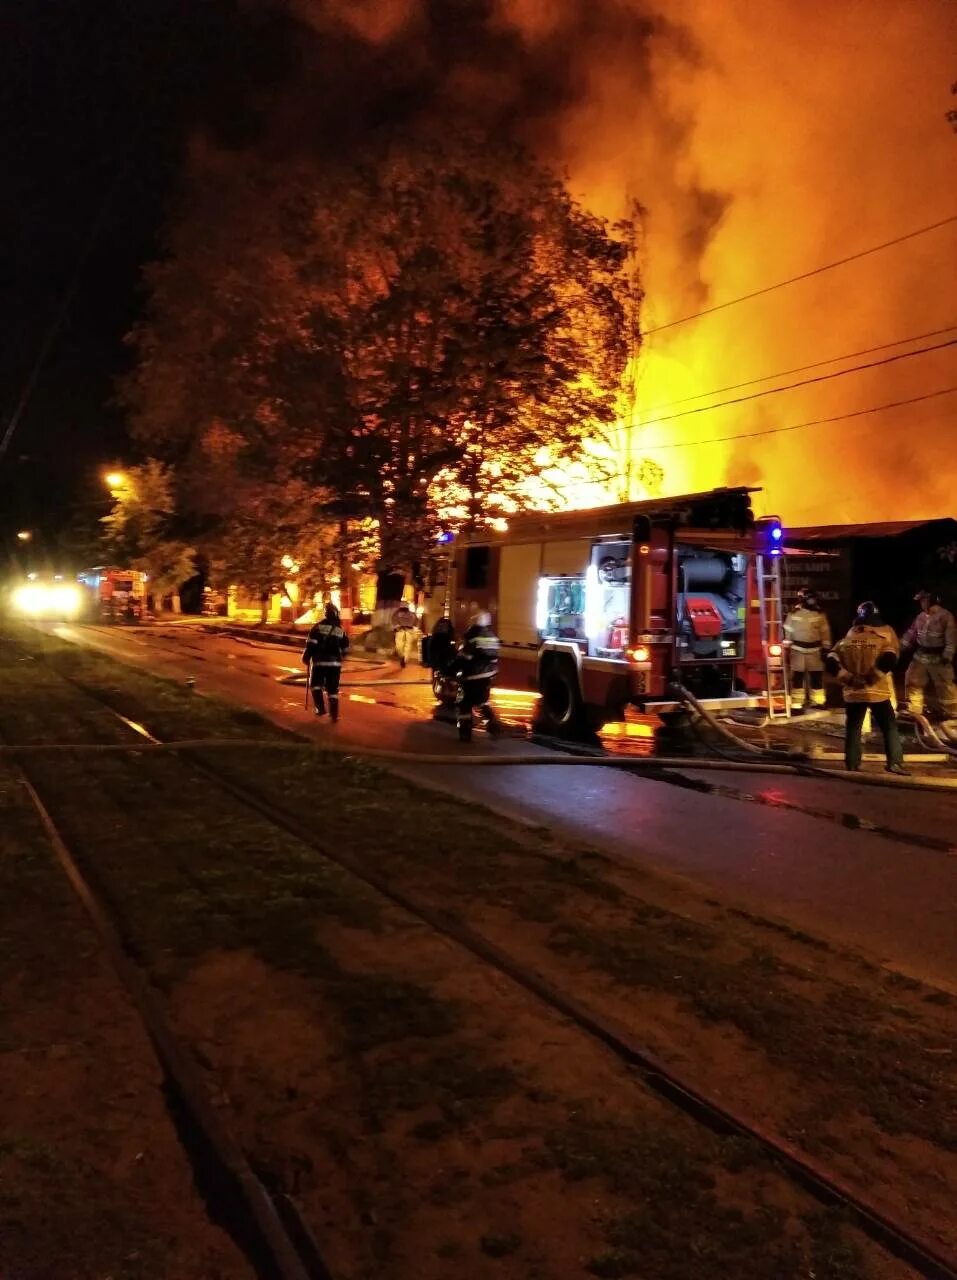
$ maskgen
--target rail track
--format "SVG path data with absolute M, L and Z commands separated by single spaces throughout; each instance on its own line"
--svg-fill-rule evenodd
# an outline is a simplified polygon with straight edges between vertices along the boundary
M 146 741 L 171 748 L 214 787 L 355 878 L 477 960 L 497 971 L 627 1064 L 654 1093 L 709 1129 L 746 1137 L 794 1181 L 823 1203 L 841 1207 L 870 1238 L 929 1280 L 957 1280 L 957 1258 L 863 1196 L 820 1163 L 711 1096 L 706 1087 L 682 1075 L 663 1062 L 627 1030 L 552 983 L 470 927 L 368 869 L 346 851 L 330 848 L 301 822 L 279 809 L 269 797 L 247 784 L 241 787 L 199 754 L 197 747 L 163 742 L 144 725 L 130 720 L 105 695 L 58 670 L 55 675 L 120 721 L 130 735 L 130 750 Z M 141 969 L 119 923 L 86 877 L 48 810 L 32 775 L 29 751 L 18 757 L 14 748 L 13 758 L 60 864 L 99 933 L 115 971 L 128 990 L 153 1043 L 173 1094 L 202 1138 L 203 1181 L 214 1213 L 233 1228 L 234 1236 L 262 1280 L 331 1280 L 320 1247 L 291 1197 L 262 1178 L 211 1101 L 191 1049 L 174 1036 L 160 999 Z

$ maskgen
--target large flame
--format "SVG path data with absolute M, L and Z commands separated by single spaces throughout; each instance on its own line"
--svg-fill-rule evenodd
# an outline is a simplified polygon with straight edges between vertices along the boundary
M 624 213 L 631 198 L 645 206 L 645 327 L 649 329 L 846 256 L 957 212 L 957 142 L 945 121 L 957 11 L 943 0 L 918 4 L 902 0 L 717 5 L 707 0 L 684 0 L 667 8 L 694 37 L 694 57 L 668 29 L 651 39 L 651 78 L 641 76 L 611 44 L 592 48 L 588 95 L 566 121 L 562 140 L 575 194 L 611 217 Z M 957 347 L 658 425 L 654 419 L 954 337 L 957 332 L 725 394 L 688 401 L 687 397 L 957 323 L 957 223 L 748 302 L 648 335 L 638 371 L 636 406 L 626 426 L 623 470 L 646 456 L 662 465 L 664 492 L 685 492 L 718 484 L 762 484 L 764 509 L 778 511 L 792 524 L 950 515 L 957 505 L 957 396 L 946 396 L 861 417 L 777 433 L 777 429 L 903 399 L 957 384 Z M 718 438 L 772 432 L 735 441 Z
M 617 219 L 642 204 L 646 343 L 634 380 L 636 395 L 618 428 L 606 435 L 620 462 L 601 494 L 579 475 L 567 476 L 566 501 L 641 495 L 657 482 L 664 492 L 743 483 L 764 485 L 763 506 L 794 524 L 934 516 L 953 512 L 957 487 L 954 440 L 957 394 L 825 424 L 801 426 L 957 385 L 956 348 L 664 423 L 656 419 L 725 397 L 685 398 L 957 324 L 957 223 L 720 312 L 668 328 L 671 321 L 845 257 L 957 212 L 957 141 L 947 119 L 957 37 L 957 6 L 950 0 L 489 0 L 465 5 L 444 0 L 284 0 L 300 22 L 275 97 L 278 136 L 320 149 L 348 147 L 384 121 L 463 118 L 528 145 L 568 175 L 573 193 L 595 211 Z

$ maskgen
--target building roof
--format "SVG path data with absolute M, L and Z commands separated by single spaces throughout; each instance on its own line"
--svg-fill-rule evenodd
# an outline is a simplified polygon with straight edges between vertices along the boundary
M 508 528 L 500 533 L 482 529 L 471 535 L 463 534 L 457 541 L 461 544 L 475 543 L 485 545 L 528 539 L 535 540 L 565 532 L 569 538 L 616 533 L 630 537 L 635 516 L 644 515 L 655 522 L 682 518 L 689 522 L 699 518 L 707 528 L 714 523 L 727 528 L 738 518 L 748 528 L 754 523 L 749 494 L 758 491 L 750 486 L 719 488 L 704 492 L 649 499 L 606 506 L 558 511 L 527 511 L 508 518 Z M 720 513 L 720 521 L 715 518 Z
M 948 523 L 957 525 L 957 521 L 948 516 L 936 519 L 926 520 L 892 521 L 871 523 L 826 525 L 793 528 L 787 526 L 785 532 L 788 543 L 809 542 L 826 542 L 867 538 L 883 538 L 897 536 L 933 525 Z

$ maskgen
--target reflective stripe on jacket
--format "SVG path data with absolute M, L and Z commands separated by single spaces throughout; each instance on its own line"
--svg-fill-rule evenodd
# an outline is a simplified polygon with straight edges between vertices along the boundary
M 903 638 L 903 647 L 917 650 L 917 657 L 940 656 L 946 661 L 952 661 L 957 650 L 957 621 L 952 613 L 940 605 L 932 605 L 929 609 L 921 612 L 908 629 Z
M 896 658 L 900 649 L 896 633 L 888 626 L 854 625 L 843 639 L 836 644 L 830 655 L 838 660 L 841 668 L 838 678 L 845 702 L 861 702 L 874 703 L 892 699 L 894 694 L 892 674 L 880 671 L 876 664 L 882 655 L 890 653 Z
M 318 666 L 341 666 L 344 653 L 349 645 L 349 640 L 341 626 L 327 621 L 314 624 L 310 632 L 301 659 L 305 663 L 311 661 Z
M 455 666 L 464 679 L 474 679 L 491 678 L 497 673 L 500 642 L 498 638 L 490 628 L 472 626 L 465 633 L 462 646 L 456 658 Z
M 828 619 L 822 611 L 809 609 L 803 606 L 798 606 L 787 615 L 784 624 L 785 635 L 796 647 L 807 648 L 830 648 L 832 640 Z

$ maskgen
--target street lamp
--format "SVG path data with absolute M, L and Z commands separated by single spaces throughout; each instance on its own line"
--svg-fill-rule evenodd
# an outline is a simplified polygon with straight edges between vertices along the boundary
M 122 472 L 112 471 L 105 474 L 104 479 L 105 483 L 112 491 L 120 488 L 124 485 L 126 478 Z
M 16 536 L 19 541 L 24 543 L 32 541 L 32 531 L 28 530 L 22 530 L 17 532 Z

